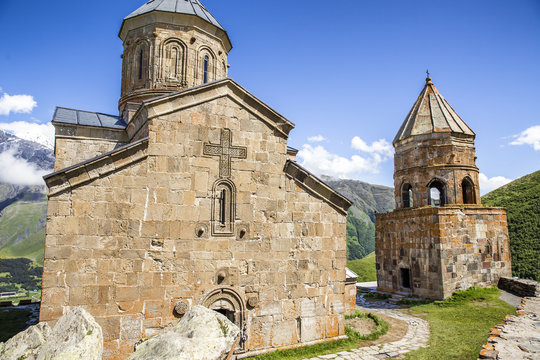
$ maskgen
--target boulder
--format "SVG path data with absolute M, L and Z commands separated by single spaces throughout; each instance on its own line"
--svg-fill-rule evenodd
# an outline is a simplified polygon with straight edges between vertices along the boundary
M 52 330 L 47 323 L 41 323 L 30 327 L 26 330 L 19 333 L 10 339 L 4 344 L 0 343 L 0 359 L 10 360 L 27 359 L 36 359 L 42 346 L 45 344 L 50 337 Z
M 30 360 L 101 360 L 103 349 L 103 341 L 101 328 L 90 315 L 83 308 L 75 308 L 60 318 L 52 330 L 46 322 L 35 325 L 16 335 L 4 344 L 0 344 L 0 360 L 17 360 L 21 359 Z
M 137 346 L 135 353 L 130 356 L 128 360 L 221 360 L 225 359 L 234 345 L 240 333 L 240 329 L 223 315 L 200 305 L 194 307 L 170 330 L 147 340 Z

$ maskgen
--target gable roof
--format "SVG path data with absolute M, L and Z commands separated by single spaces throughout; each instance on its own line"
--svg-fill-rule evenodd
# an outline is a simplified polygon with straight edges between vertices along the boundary
M 290 160 L 287 160 L 283 171 L 296 181 L 299 185 L 310 193 L 322 199 L 343 215 L 346 216 L 349 208 L 352 204 L 351 201 L 330 187 L 325 183 L 307 170 L 295 162 Z
M 125 130 L 127 125 L 121 117 L 94 112 L 57 107 L 53 116 L 52 123 L 79 125 L 114 129 Z
M 150 0 L 139 8 L 123 19 L 126 20 L 153 11 L 157 11 L 175 13 L 181 14 L 194 15 L 219 28 L 224 31 L 226 30 L 223 27 L 217 20 L 204 6 L 199 0 Z
M 134 120 L 146 108 L 148 120 L 168 114 L 225 96 L 240 104 L 248 111 L 286 138 L 295 125 L 290 121 L 267 105 L 230 78 L 226 78 L 219 80 L 171 93 L 145 100 L 143 102 L 133 117 Z M 129 127 L 130 137 L 137 133 L 138 129 Z M 130 126 L 136 121 L 131 120 Z M 138 126 L 142 126 L 142 121 Z
M 411 136 L 435 133 L 454 133 L 475 136 L 475 134 L 459 116 L 439 92 L 434 85 L 429 76 L 424 87 L 402 125 L 393 141 L 394 144 Z
M 128 144 L 103 154 L 65 168 L 42 177 L 49 189 L 49 196 L 52 196 L 68 189 L 82 185 L 95 179 L 104 176 L 141 160 L 147 157 L 148 137 Z

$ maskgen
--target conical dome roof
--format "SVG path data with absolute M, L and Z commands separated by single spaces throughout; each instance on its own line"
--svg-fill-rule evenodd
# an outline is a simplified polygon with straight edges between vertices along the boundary
M 411 136 L 435 133 L 441 133 L 445 132 L 452 133 L 458 133 L 472 136 L 476 135 L 459 116 L 439 92 L 434 85 L 429 76 L 423 89 L 394 139 L 394 144 Z
M 215 18 L 204 6 L 199 0 L 150 0 L 139 8 L 123 19 L 125 20 L 153 11 L 158 11 L 175 13 L 193 15 L 197 16 L 219 28 L 225 31 L 225 30 Z

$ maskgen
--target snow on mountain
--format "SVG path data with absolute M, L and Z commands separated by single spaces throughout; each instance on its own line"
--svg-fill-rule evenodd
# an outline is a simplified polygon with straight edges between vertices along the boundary
M 30 122 L 16 121 L 17 122 L 5 123 L 0 123 L 0 130 L 3 130 L 21 139 L 38 143 L 50 149 L 54 149 L 54 137 L 55 131 L 53 125 L 50 123 L 42 124 Z

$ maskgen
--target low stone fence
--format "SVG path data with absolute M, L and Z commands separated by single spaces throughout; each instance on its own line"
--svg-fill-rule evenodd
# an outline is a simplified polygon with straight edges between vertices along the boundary
M 518 279 L 507 277 L 501 277 L 498 283 L 498 288 L 505 291 L 509 292 L 521 297 L 540 297 L 540 285 L 538 282 L 531 280 Z
M 503 323 L 491 329 L 488 341 L 483 347 L 478 359 L 504 360 L 525 359 L 539 359 L 540 350 L 540 346 L 538 342 L 540 338 L 540 328 L 535 324 L 538 324 L 538 314 L 540 314 L 540 298 L 536 297 L 523 298 L 514 316 L 507 315 Z
M 32 300 L 29 299 L 25 300 L 20 300 L 18 304 L 19 305 L 15 305 L 13 301 L 1 301 L 0 303 L 0 307 L 9 307 L 26 305 L 30 305 L 36 303 L 40 303 L 40 300 Z

